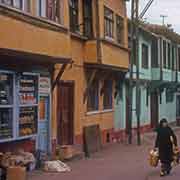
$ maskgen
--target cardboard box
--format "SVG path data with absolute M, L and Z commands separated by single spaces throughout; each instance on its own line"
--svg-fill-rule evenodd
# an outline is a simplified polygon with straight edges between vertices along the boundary
M 7 180 L 26 180 L 27 179 L 26 174 L 26 168 L 25 167 L 15 166 L 13 167 L 9 167 L 7 170 Z

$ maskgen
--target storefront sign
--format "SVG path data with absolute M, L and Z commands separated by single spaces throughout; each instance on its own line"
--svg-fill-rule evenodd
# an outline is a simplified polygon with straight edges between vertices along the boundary
M 42 93 L 50 93 L 50 78 L 46 77 L 40 77 L 39 80 L 39 92 Z

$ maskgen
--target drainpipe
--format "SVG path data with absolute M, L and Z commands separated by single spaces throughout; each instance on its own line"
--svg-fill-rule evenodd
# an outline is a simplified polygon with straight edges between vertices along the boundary
M 99 0 L 96 0 L 96 32 L 97 46 L 96 45 L 97 49 L 97 59 L 98 63 L 101 63 L 102 56 L 101 47 L 100 32 L 100 21 L 99 6 Z

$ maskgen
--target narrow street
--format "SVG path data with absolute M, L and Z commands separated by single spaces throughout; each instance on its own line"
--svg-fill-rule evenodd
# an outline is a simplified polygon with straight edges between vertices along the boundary
M 73 180 L 71 179 L 80 180 L 121 180 L 119 179 L 126 180 L 156 180 L 163 179 L 159 175 L 159 168 L 153 168 L 149 166 L 148 161 L 148 155 L 149 151 L 152 147 L 153 142 L 155 137 L 154 134 L 146 134 L 143 138 L 143 145 L 139 147 L 135 144 L 135 138 L 133 145 L 118 144 L 108 145 L 101 153 L 97 153 L 90 158 L 91 159 L 80 160 L 69 163 L 70 167 L 72 168 L 72 172 L 62 173 L 50 173 L 34 172 L 29 178 L 29 180 L 57 180 L 61 179 L 66 180 Z M 173 170 L 171 175 L 163 178 L 165 179 L 178 180 L 180 175 L 180 166 L 176 166 Z M 180 129 L 176 133 L 178 137 L 180 144 Z

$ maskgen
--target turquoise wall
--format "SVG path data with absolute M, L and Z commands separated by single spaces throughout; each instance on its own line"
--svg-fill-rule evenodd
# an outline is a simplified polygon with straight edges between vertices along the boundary
M 126 98 L 125 85 L 123 85 L 123 88 L 122 97 L 118 96 L 120 95 L 118 94 L 115 101 L 115 108 L 114 123 L 114 127 L 115 131 L 122 130 L 120 129 L 125 129 L 126 125 Z

